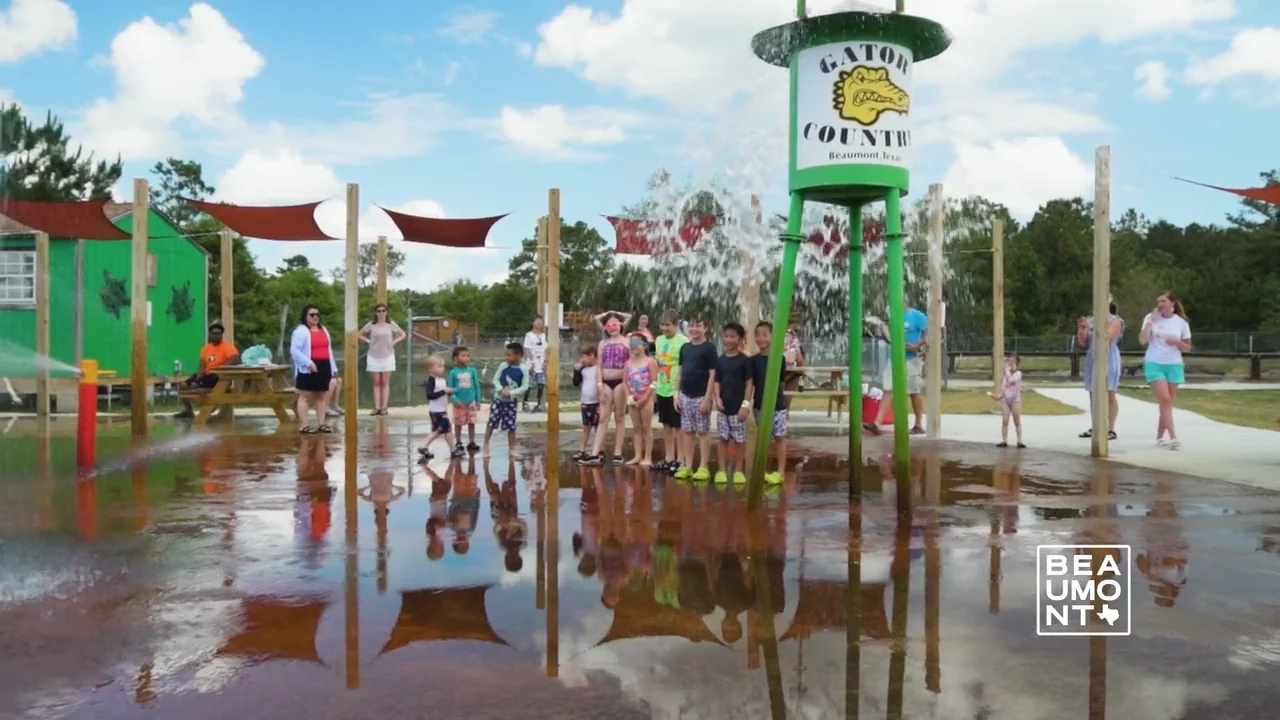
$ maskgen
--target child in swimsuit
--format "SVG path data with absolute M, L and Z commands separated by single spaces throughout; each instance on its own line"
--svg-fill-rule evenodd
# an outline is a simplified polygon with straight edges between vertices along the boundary
M 629 354 L 629 340 L 621 334 L 622 320 L 611 314 L 604 322 L 605 336 L 598 346 L 599 368 L 599 395 L 601 419 L 591 455 L 582 459 L 583 464 L 597 464 L 601 463 L 603 440 L 612 418 L 616 426 L 613 457 L 616 464 L 622 464 L 623 438 L 628 401 L 626 389 L 622 387 L 625 377 L 625 368 Z
M 1010 419 L 1012 419 L 1016 429 L 1017 443 L 1017 448 L 1025 448 L 1022 435 L 1020 398 L 1021 392 L 1022 374 L 1020 370 L 1020 357 L 1016 355 L 1006 357 L 1006 364 L 1001 391 L 992 394 L 992 398 L 1000 402 L 1002 411 L 1002 439 L 997 447 L 1004 448 L 1009 447 L 1007 442 Z
M 656 361 L 647 354 L 649 340 L 641 333 L 637 332 L 632 334 L 630 342 L 630 360 L 625 364 L 628 401 L 632 425 L 634 456 L 627 464 L 650 467 L 653 448 L 652 420 L 654 407 L 655 383 L 658 372 Z M 615 345 L 606 347 L 619 347 Z

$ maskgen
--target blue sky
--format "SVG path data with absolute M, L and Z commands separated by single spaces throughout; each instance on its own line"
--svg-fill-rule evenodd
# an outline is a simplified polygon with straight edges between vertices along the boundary
M 545 211 L 548 187 L 562 188 L 564 217 L 608 229 L 601 217 L 641 198 L 649 175 L 662 166 L 689 180 L 726 179 L 743 194 L 758 192 L 770 211 L 785 208 L 785 73 L 753 59 L 747 47 L 752 32 L 791 18 L 790 0 L 666 0 L 438 2 L 319 0 L 304 4 L 224 0 L 196 3 L 167 0 L 0 0 L 0 64 L 0 94 L 39 114 L 52 108 L 92 150 L 125 154 L 127 179 L 169 154 L 200 161 L 223 199 L 253 205 L 337 198 L 317 213 L 324 228 L 341 229 L 341 184 L 361 184 L 363 232 L 370 240 L 390 227 L 369 202 L 423 214 L 469 217 L 510 212 L 489 237 L 497 251 L 467 252 L 413 246 L 404 283 L 428 289 L 456 276 L 489 282 L 502 277 L 509 255 Z M 915 69 L 913 186 L 919 196 L 930 182 L 944 182 L 948 196 L 981 192 L 1027 218 L 1038 204 L 1055 196 L 1091 193 L 1093 148 L 1110 143 L 1113 156 L 1113 206 L 1179 222 L 1217 222 L 1236 205 L 1230 197 L 1172 181 L 1179 175 L 1230 186 L 1250 186 L 1260 171 L 1280 166 L 1273 129 L 1280 102 L 1280 4 L 1260 0 L 907 0 L 908 11 L 944 21 L 957 40 L 950 52 Z M 253 243 L 264 267 L 301 250 L 325 268 L 340 262 L 339 246 Z M 810 0 L 811 14 L 848 7 L 848 0 Z

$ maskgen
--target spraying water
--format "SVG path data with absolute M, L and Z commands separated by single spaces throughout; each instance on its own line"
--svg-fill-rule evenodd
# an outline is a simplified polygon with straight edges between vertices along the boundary
M 96 468 L 93 474 L 101 476 L 129 471 L 139 465 L 166 458 L 188 455 L 197 450 L 219 442 L 219 435 L 212 433 L 192 433 L 158 443 L 149 444 L 128 454 L 124 457 Z
M 9 340 L 0 339 L 0 377 L 33 377 L 45 369 L 50 373 L 69 377 L 79 375 L 79 369 L 72 365 L 37 353 L 31 349 L 17 344 Z

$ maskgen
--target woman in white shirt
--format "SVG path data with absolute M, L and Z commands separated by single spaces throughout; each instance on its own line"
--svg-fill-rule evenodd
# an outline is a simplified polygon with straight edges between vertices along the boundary
M 542 411 L 543 394 L 546 383 L 546 354 L 548 346 L 548 342 L 543 319 L 540 315 L 533 319 L 531 330 L 526 333 L 523 340 L 524 356 L 529 368 L 532 380 L 531 385 L 536 391 L 536 405 L 534 412 Z M 522 411 L 529 411 L 527 400 L 522 405 Z
M 1145 379 L 1151 386 L 1159 406 L 1159 419 L 1157 431 L 1157 444 L 1176 451 L 1180 446 L 1174 429 L 1173 410 L 1178 386 L 1186 380 L 1182 354 L 1191 350 L 1191 333 L 1183 306 L 1172 292 L 1166 291 L 1158 296 L 1155 309 L 1144 318 L 1139 338 L 1140 343 L 1147 347 L 1144 364 Z M 1164 440 L 1167 431 L 1168 441 Z

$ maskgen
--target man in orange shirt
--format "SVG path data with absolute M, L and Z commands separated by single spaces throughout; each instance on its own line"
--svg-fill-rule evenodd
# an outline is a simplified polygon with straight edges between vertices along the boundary
M 221 323 L 214 323 L 209 327 L 207 344 L 201 349 L 197 373 L 184 381 L 185 388 L 197 388 L 210 389 L 216 386 L 219 377 L 212 371 L 221 366 L 239 364 L 240 360 L 239 352 L 232 343 L 223 339 L 225 329 Z M 180 419 L 189 419 L 194 417 L 194 410 L 190 402 L 183 400 L 184 409 L 175 416 Z

